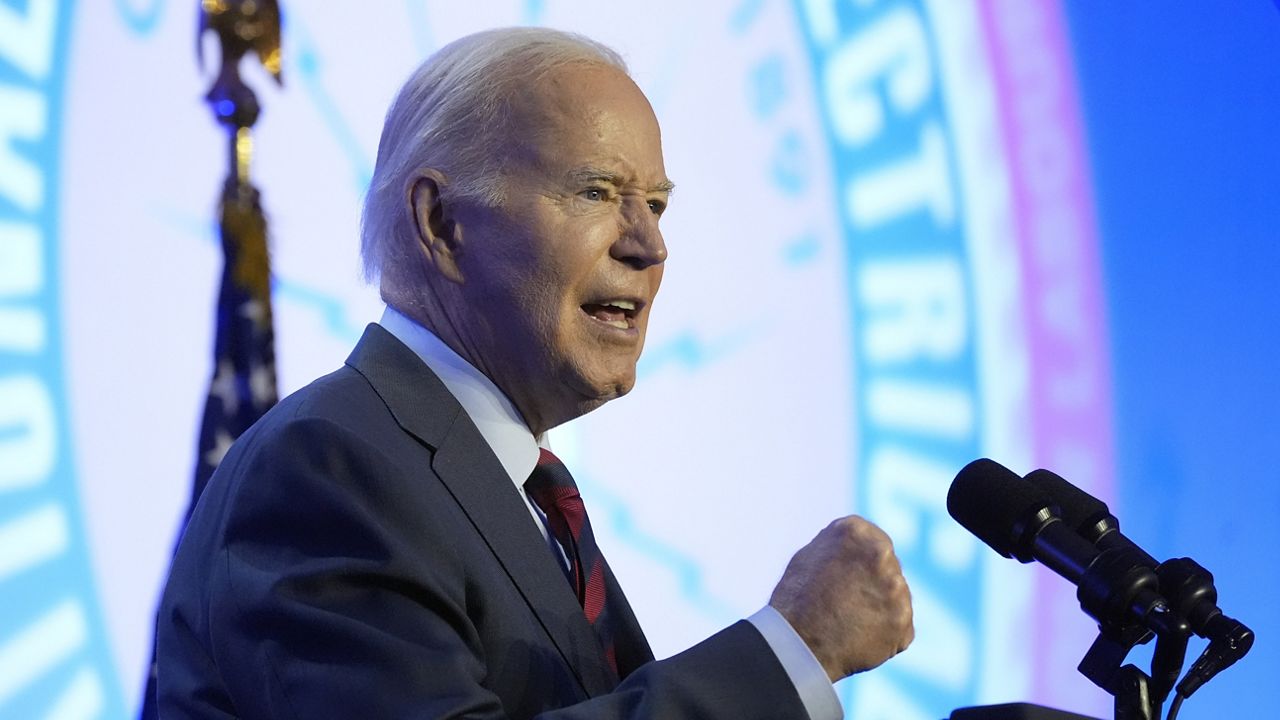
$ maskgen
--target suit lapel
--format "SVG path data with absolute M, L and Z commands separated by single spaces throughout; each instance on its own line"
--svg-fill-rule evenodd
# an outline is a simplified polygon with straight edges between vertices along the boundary
M 367 378 L 404 430 L 435 450 L 431 466 L 489 547 L 589 696 L 608 693 L 619 681 L 603 660 L 599 642 L 517 490 L 474 424 L 446 388 L 413 352 L 378 325 L 370 325 L 347 362 Z
M 578 676 L 589 696 L 609 692 L 618 682 L 603 660 L 600 645 L 564 575 L 535 525 L 525 504 L 496 458 L 487 451 L 484 464 L 475 461 L 488 447 L 464 413 L 449 439 L 434 455 L 433 468 L 448 487 L 499 560 L 552 639 Z

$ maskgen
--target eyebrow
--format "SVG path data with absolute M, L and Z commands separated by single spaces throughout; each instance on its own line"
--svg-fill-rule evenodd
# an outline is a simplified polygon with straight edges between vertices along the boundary
M 620 175 L 614 172 L 594 167 L 583 167 L 571 171 L 566 175 L 572 185 L 587 184 L 593 182 L 602 182 L 611 184 L 618 188 L 625 185 Z M 675 185 L 671 180 L 664 180 L 646 190 L 646 192 L 658 192 L 670 194 L 674 191 Z

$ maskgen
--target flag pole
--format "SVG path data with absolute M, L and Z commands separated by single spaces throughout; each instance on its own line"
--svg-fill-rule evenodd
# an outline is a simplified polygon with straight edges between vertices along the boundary
M 249 178 L 253 151 L 252 129 L 261 111 L 256 95 L 239 74 L 240 59 L 252 51 L 279 85 L 281 81 L 281 16 L 276 0 L 200 0 L 196 58 L 204 66 L 203 43 L 206 32 L 216 33 L 222 54 L 218 74 L 205 98 L 227 134 L 228 169 L 219 201 L 218 222 L 224 262 L 216 310 L 213 373 L 201 423 L 195 471 L 189 503 L 182 524 L 184 529 L 207 483 L 234 440 L 276 403 L 278 397 L 275 368 L 267 226 L 259 194 Z M 152 660 L 139 714 L 141 720 L 154 720 L 159 716 L 156 701 L 158 667 L 153 638 Z
M 227 134 L 228 168 L 219 204 L 219 229 L 224 261 L 216 318 L 213 377 L 204 413 L 191 508 L 231 443 L 277 401 L 271 301 L 271 278 L 267 239 L 267 226 L 258 191 L 250 180 L 253 145 L 252 128 L 261 113 L 257 96 L 239 74 L 241 59 L 252 51 L 277 83 L 281 83 L 281 28 L 279 8 L 275 0 L 202 0 L 197 41 L 198 60 L 204 65 L 202 40 L 210 30 L 217 36 L 222 53 L 218 74 L 205 99 Z

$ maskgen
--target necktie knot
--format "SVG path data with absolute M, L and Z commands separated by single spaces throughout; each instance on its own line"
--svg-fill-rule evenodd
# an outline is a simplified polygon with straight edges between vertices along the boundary
M 565 531 L 571 536 L 573 546 L 579 543 L 586 521 L 585 507 L 575 482 L 565 466 L 552 452 L 541 448 L 538 462 L 524 486 L 527 493 L 547 517 L 554 535 L 563 543 L 557 524 L 563 523 Z M 566 553 L 570 544 L 566 543 Z

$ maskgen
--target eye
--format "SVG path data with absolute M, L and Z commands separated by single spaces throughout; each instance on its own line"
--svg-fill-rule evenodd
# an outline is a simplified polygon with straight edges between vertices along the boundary
M 607 200 L 609 196 L 608 191 L 603 188 L 597 187 L 591 187 L 582 191 L 580 194 L 583 198 L 593 202 L 601 202 Z
M 654 215 L 661 216 L 667 207 L 666 203 L 660 200 L 648 200 L 648 207 Z

